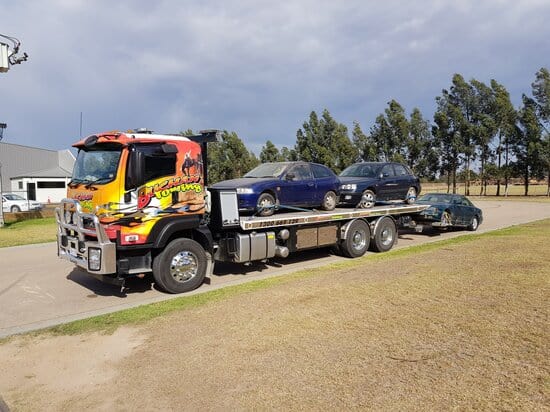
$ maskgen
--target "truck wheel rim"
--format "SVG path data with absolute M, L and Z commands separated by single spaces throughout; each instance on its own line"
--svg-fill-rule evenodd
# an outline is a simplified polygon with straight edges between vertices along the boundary
M 176 281 L 181 283 L 186 282 L 190 280 L 196 276 L 198 271 L 198 260 L 196 256 L 192 253 L 188 251 L 182 251 L 173 257 L 171 262 L 170 269 L 170 274 Z
M 353 249 L 358 251 L 363 249 L 366 245 L 366 237 L 365 232 L 361 231 L 356 231 L 353 233 L 352 240 L 352 245 Z
M 386 246 L 391 244 L 393 241 L 393 231 L 388 228 L 384 228 L 381 233 L 380 239 L 382 244 Z

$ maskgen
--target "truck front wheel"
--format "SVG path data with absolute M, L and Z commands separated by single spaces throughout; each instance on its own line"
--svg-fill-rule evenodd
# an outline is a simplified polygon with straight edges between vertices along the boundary
M 181 293 L 193 290 L 201 285 L 206 274 L 207 264 L 207 259 L 205 251 L 200 244 L 193 240 L 189 239 L 176 239 L 169 243 L 165 249 L 153 260 L 153 276 L 155 281 L 159 288 L 169 293 Z

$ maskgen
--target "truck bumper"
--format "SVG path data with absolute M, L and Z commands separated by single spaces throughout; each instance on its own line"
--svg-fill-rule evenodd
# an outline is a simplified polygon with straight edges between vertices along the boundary
M 95 215 L 82 212 L 79 201 L 64 198 L 60 207 L 56 208 L 56 218 L 58 231 L 57 236 L 58 257 L 70 261 L 93 275 L 102 275 L 113 274 L 117 272 L 116 261 L 116 244 L 110 241 Z

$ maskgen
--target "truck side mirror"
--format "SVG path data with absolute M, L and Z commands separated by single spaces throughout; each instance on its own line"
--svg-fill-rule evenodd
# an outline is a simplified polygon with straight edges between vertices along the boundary
M 130 149 L 128 161 L 126 179 L 125 186 L 126 190 L 133 190 L 137 188 L 144 183 L 145 160 L 145 156 L 143 152 L 138 151 L 134 149 Z
M 296 176 L 295 175 L 294 173 L 287 173 L 285 176 L 285 180 L 290 181 L 294 181 Z

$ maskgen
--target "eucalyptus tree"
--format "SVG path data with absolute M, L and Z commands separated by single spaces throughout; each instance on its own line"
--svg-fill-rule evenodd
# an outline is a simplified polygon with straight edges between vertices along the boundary
M 255 155 L 245 147 L 244 143 L 235 132 L 222 131 L 222 141 L 209 144 L 208 168 L 209 174 L 209 182 L 214 183 L 219 181 L 241 177 L 248 171 L 260 163 Z
M 541 127 L 543 128 L 543 134 L 541 142 L 541 151 L 540 156 L 547 175 L 547 196 L 550 196 L 550 73 L 547 68 L 542 67 L 536 74 L 536 79 L 534 83 L 532 83 L 532 91 L 537 107 L 537 113 Z
M 414 172 L 419 177 L 423 177 L 431 179 L 435 178 L 439 167 L 439 154 L 434 142 L 430 129 L 430 123 L 423 118 L 422 114 L 418 108 L 414 108 L 411 114 L 408 127 L 409 135 L 405 142 L 406 148 L 406 160 L 407 164 Z
M 522 106 L 519 111 L 516 137 L 512 149 L 516 158 L 515 165 L 516 169 L 521 173 L 524 181 L 524 194 L 528 196 L 529 184 L 530 178 L 540 172 L 542 144 L 541 138 L 542 128 L 537 115 L 537 105 L 535 101 L 523 94 L 522 101 Z
M 297 131 L 297 139 L 295 149 L 298 159 L 306 161 L 314 162 L 326 165 L 337 173 L 354 162 L 358 155 L 357 150 L 349 138 L 346 126 L 337 122 L 325 108 L 320 119 L 314 111 L 310 113 L 309 121 L 303 123 L 302 128 Z
M 377 149 L 376 145 L 371 136 L 365 134 L 362 130 L 359 123 L 355 121 L 353 124 L 352 137 L 352 141 L 358 152 L 358 160 L 367 161 L 378 161 Z
M 387 161 L 393 161 L 406 162 L 406 143 L 409 133 L 409 125 L 404 108 L 395 100 L 392 99 L 389 103 L 383 114 L 377 116 L 375 123 L 370 132 L 371 138 L 375 142 L 380 160 Z
M 272 162 L 278 162 L 283 160 L 283 159 L 277 147 L 268 139 L 265 144 L 262 148 L 259 156 L 261 163 Z
M 510 173 L 509 166 L 511 153 L 510 149 L 515 133 L 515 127 L 517 120 L 517 113 L 511 101 L 510 96 L 505 87 L 493 79 L 491 82 L 491 88 L 493 92 L 494 98 L 493 116 L 496 128 L 496 159 L 497 163 L 496 180 L 497 186 L 496 195 L 500 196 L 501 177 L 504 178 L 505 193 L 507 196 Z

